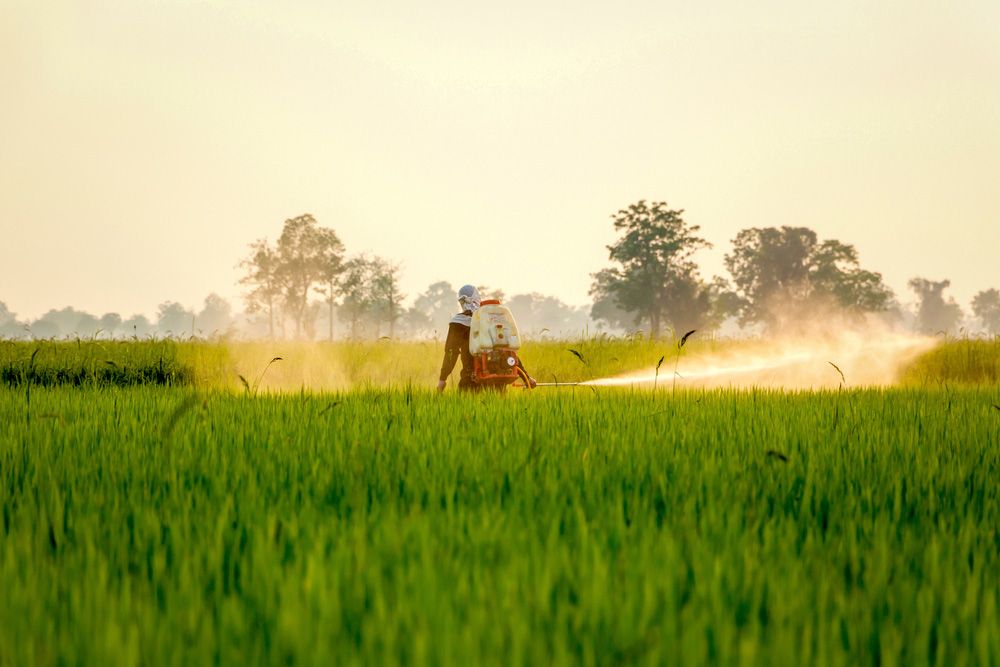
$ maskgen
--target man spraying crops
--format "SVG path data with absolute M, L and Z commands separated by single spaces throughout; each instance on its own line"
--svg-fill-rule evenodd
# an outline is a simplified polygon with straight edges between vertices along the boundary
M 445 352 L 437 387 L 440 392 L 445 389 L 447 380 L 460 357 L 462 365 L 458 387 L 460 391 L 476 391 L 484 389 L 503 390 L 507 385 L 519 380 L 532 389 L 537 384 L 527 373 L 516 352 L 520 345 L 519 333 L 511 312 L 497 300 L 482 301 L 478 291 L 474 285 L 465 285 L 458 291 L 458 300 L 462 311 L 451 319 L 445 344 Z

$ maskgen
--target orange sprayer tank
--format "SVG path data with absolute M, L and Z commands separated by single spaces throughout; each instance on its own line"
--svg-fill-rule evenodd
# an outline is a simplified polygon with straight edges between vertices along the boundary
M 520 335 L 512 313 L 497 300 L 484 300 L 479 309 L 472 314 L 470 330 L 469 349 L 474 361 L 474 372 L 478 383 L 485 384 L 508 384 L 520 378 L 522 373 L 518 366 L 518 360 L 516 352 L 520 346 Z

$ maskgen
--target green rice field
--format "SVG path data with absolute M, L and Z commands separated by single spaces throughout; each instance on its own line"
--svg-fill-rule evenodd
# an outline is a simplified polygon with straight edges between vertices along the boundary
M 1000 342 L 957 341 L 937 347 L 905 368 L 896 387 L 805 390 L 570 387 L 492 395 L 437 394 L 431 390 L 440 358 L 437 343 L 343 345 L 335 349 L 248 344 L 239 350 L 201 342 L 0 343 L 0 665 L 187 665 L 214 664 L 396 665 L 661 665 L 1000 665 L 1000 375 Z M 664 354 L 652 341 L 593 341 L 538 344 L 523 355 L 539 379 L 582 380 L 652 365 Z M 740 343 L 703 342 L 684 352 L 691 357 Z M 321 375 L 341 383 L 316 386 Z

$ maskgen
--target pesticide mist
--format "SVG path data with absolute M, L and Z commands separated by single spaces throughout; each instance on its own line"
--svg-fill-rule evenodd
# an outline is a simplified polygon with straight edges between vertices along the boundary
M 791 389 L 818 389 L 845 386 L 887 386 L 896 383 L 900 369 L 936 344 L 934 339 L 884 330 L 844 330 L 811 336 L 801 334 L 791 337 L 749 341 L 721 352 L 687 354 L 684 348 L 676 349 L 673 356 L 667 356 L 658 372 L 654 371 L 591 380 L 581 383 L 588 386 L 637 386 L 646 385 L 662 387 L 761 387 Z
M 934 339 L 885 330 L 844 329 L 810 336 L 801 334 L 781 338 L 716 341 L 696 339 L 680 349 L 673 343 L 614 341 L 527 341 L 520 354 L 530 373 L 540 381 L 598 387 L 668 390 L 677 389 L 729 387 L 760 387 L 792 390 L 895 385 L 899 380 L 901 371 L 938 343 Z M 354 388 L 399 386 L 430 387 L 436 382 L 444 345 L 439 341 L 406 341 L 330 344 L 295 341 L 230 343 L 218 349 L 217 359 L 206 351 L 192 361 L 208 384 L 255 392 L 343 391 Z M 569 346 L 582 351 L 582 361 L 568 351 Z M 655 365 L 662 354 L 663 360 L 657 372 Z

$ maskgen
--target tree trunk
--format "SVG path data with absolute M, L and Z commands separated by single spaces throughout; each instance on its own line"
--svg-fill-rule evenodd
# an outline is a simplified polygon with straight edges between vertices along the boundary
M 329 321 L 328 325 L 329 333 L 329 339 L 332 343 L 334 336 L 334 307 L 335 303 L 334 292 L 334 282 L 332 278 L 328 282 L 327 287 L 327 291 L 329 310 Z
M 270 300 L 268 303 L 269 331 L 269 337 L 272 341 L 274 338 L 274 325 L 273 304 Z
M 334 315 L 334 303 L 332 299 L 329 302 L 329 321 L 328 325 L 329 331 L 329 341 L 332 342 L 334 337 L 334 323 L 333 319 Z
M 303 310 L 301 303 L 297 303 L 295 307 L 294 317 L 295 331 L 295 336 L 296 340 L 301 340 L 303 336 L 302 334 L 303 326 L 303 318 L 304 320 Z
M 390 297 L 389 308 L 389 337 L 394 339 L 395 327 L 396 313 L 396 309 L 394 301 Z
M 660 336 L 660 313 L 658 309 L 655 308 L 650 310 L 649 316 L 650 318 L 650 338 L 653 340 L 657 340 Z

